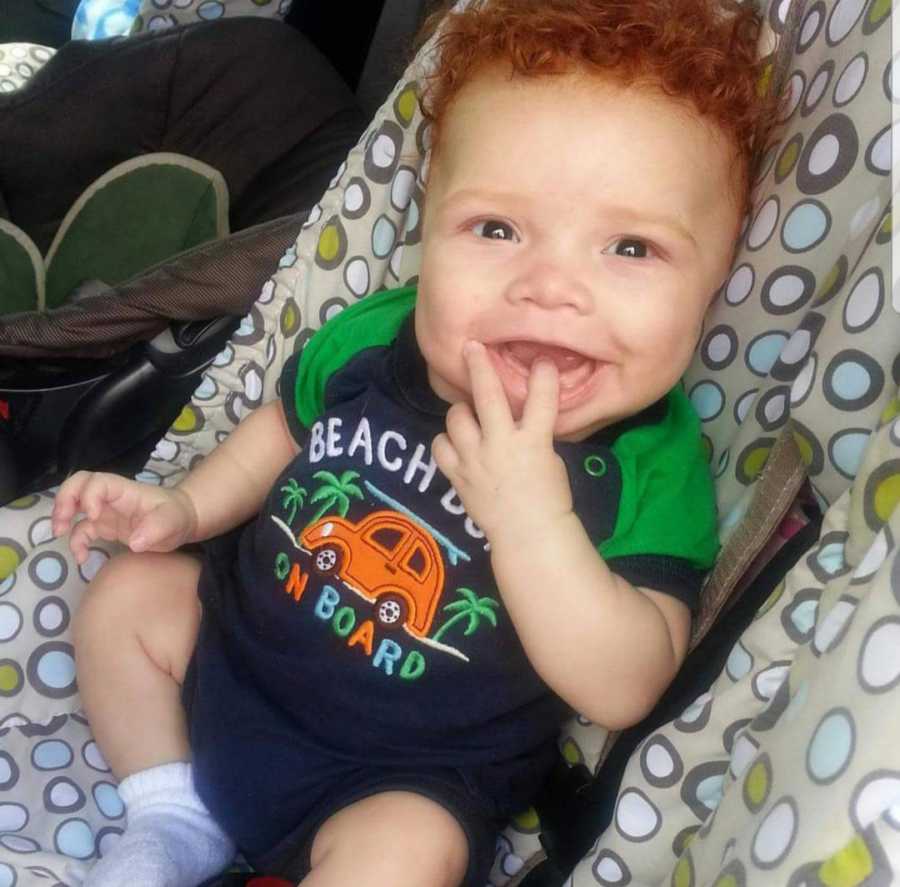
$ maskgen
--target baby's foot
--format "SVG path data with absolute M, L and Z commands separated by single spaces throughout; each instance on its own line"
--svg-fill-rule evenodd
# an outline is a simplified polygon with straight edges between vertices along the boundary
M 145 770 L 124 779 L 118 789 L 127 812 L 127 827 L 124 834 L 86 874 L 82 887 L 195 887 L 224 869 L 234 857 L 235 845 L 213 818 L 194 788 L 190 763 L 174 762 Z
M 82 887 L 89 868 L 85 863 L 73 860 L 66 863 L 63 870 L 64 883 L 70 887 Z
M 208 830 L 161 813 L 147 813 L 130 822 L 125 833 L 86 875 L 82 887 L 195 887 L 224 869 L 233 858 L 235 848 L 230 840 L 210 818 Z

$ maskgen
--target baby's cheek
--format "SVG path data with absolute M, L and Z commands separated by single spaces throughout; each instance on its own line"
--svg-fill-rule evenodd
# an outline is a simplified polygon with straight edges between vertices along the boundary
M 703 312 L 692 310 L 692 306 L 684 306 L 680 311 L 672 310 L 660 313 L 650 320 L 646 332 L 650 341 L 655 341 L 660 354 L 669 356 L 673 359 L 689 359 L 695 348 L 702 330 Z

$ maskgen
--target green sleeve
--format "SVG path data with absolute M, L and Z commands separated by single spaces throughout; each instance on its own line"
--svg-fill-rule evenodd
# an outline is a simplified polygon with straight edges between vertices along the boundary
M 623 433 L 612 446 L 622 470 L 622 495 L 614 535 L 599 546 L 600 553 L 606 559 L 634 555 L 666 555 L 685 559 L 699 570 L 707 570 L 712 566 L 718 551 L 715 492 L 700 433 L 699 420 L 680 385 L 669 394 L 667 415 L 659 424 L 637 427 Z
M 281 378 L 281 396 L 289 425 L 297 436 L 299 429 L 309 429 L 324 409 L 326 388 L 330 377 L 357 354 L 367 348 L 386 345 L 393 341 L 415 303 L 416 287 L 411 286 L 373 294 L 347 307 L 321 327 L 308 341 L 302 351 L 292 355 L 285 364 Z

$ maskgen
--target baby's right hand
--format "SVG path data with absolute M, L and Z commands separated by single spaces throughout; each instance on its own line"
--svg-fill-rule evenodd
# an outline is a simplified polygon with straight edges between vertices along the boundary
M 58 536 L 71 529 L 69 546 L 78 563 L 84 563 L 88 556 L 90 543 L 98 538 L 125 543 L 133 551 L 169 552 L 191 540 L 197 526 L 197 514 L 192 502 L 185 492 L 136 482 L 111 473 L 78 471 L 65 481 L 57 493 L 52 518 L 53 534 Z M 72 528 L 72 520 L 79 511 L 86 516 Z

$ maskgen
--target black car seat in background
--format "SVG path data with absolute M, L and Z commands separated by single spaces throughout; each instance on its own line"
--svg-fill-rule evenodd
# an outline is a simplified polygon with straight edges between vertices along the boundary
M 443 4 L 441 0 L 372 0 L 354 7 L 352 16 L 348 16 L 343 5 L 320 0 L 294 0 L 284 21 L 300 30 L 324 53 L 344 79 L 355 90 L 358 103 L 369 116 L 374 115 L 395 84 L 412 55 L 414 38 L 427 15 Z
M 348 8 L 342 4 L 317 0 L 294 0 L 284 19 L 285 23 L 304 33 L 329 60 L 346 83 L 355 90 L 359 83 L 361 73 L 384 6 L 384 0 L 372 0 L 354 5 L 352 15 L 348 15 Z
M 311 206 L 335 172 L 334 157 L 358 136 L 366 122 L 349 88 L 304 35 L 278 21 L 241 17 L 103 41 L 68 41 L 21 90 L 0 96 L 0 188 L 8 217 L 45 252 L 64 216 L 86 187 L 108 170 L 134 157 L 157 152 L 177 153 L 205 163 L 222 173 L 228 189 L 231 230 L 237 230 Z
M 162 429 L 173 422 L 198 383 L 202 371 L 225 344 L 307 216 L 304 211 L 257 225 L 224 239 L 200 246 L 90 300 L 64 306 L 50 314 L 33 313 L 15 325 L 16 341 L 8 335 L 0 359 L 0 502 L 55 482 L 74 469 L 103 467 L 132 475 L 145 462 Z M 104 335 L 106 321 L 115 322 L 117 343 L 135 343 L 112 353 Z M 55 358 L 46 354 L 51 348 L 74 356 Z
M 62 46 L 70 38 L 72 23 L 79 0 L 0 0 L 0 44 L 11 42 L 25 42 L 55 48 Z
M 175 152 L 205 162 L 222 173 L 229 189 L 231 230 L 255 232 L 239 241 L 234 256 L 206 245 L 173 270 L 157 269 L 147 276 L 146 291 L 139 279 L 111 288 L 95 282 L 92 293 L 52 313 L 8 315 L 0 319 L 0 436 L 3 440 L 0 503 L 52 483 L 76 467 L 141 465 L 152 441 L 170 423 L 199 380 L 199 372 L 221 348 L 299 227 L 301 214 L 317 200 L 367 122 L 349 87 L 304 35 L 280 22 L 253 18 L 236 18 L 111 41 L 69 41 L 21 91 L 0 97 L 0 211 L 45 251 L 64 215 L 83 189 L 109 168 L 133 156 L 159 151 Z M 152 347 L 142 343 L 173 321 L 206 321 L 173 330 Z M 231 262 L 242 266 L 227 273 L 223 290 L 203 285 Z
M 0 504 L 22 494 L 52 485 L 72 470 L 85 467 L 135 472 L 196 386 L 202 370 L 225 343 L 298 228 L 305 211 L 316 200 L 370 116 L 387 95 L 410 56 L 413 37 L 437 0 L 372 0 L 348 29 L 331 5 L 314 0 L 295 0 L 288 23 L 305 34 L 300 38 L 278 23 L 259 19 L 233 19 L 124 40 L 68 44 L 50 68 L 57 80 L 73 70 L 75 82 L 65 84 L 70 95 L 82 84 L 101 71 L 105 106 L 118 108 L 139 96 L 153 95 L 154 75 L 146 60 L 162 69 L 170 89 L 169 106 L 180 103 L 212 131 L 190 144 L 192 152 L 223 170 L 231 192 L 233 228 L 259 223 L 219 245 L 207 245 L 138 278 L 51 313 L 0 321 Z M 303 39 L 310 39 L 356 92 L 355 104 L 336 84 L 332 73 L 325 80 L 309 76 L 310 54 Z M 54 182 L 58 188 L 74 190 L 73 176 L 88 177 L 82 150 L 59 153 L 75 167 Z M 146 114 L 126 107 L 112 129 L 146 124 Z M 30 206 L 32 234 L 48 236 L 53 226 Z M 303 90 L 316 94 L 320 125 L 311 127 Z M 57 213 L 69 196 L 54 191 L 48 198 Z M 37 118 L 55 113 L 59 97 L 38 108 Z M 129 85 L 132 70 L 142 70 L 142 84 Z M 0 144 L 0 203 L 3 207 L 2 148 Z M 199 82 L 190 72 L 204 71 Z M 248 176 L 252 162 L 260 168 Z M 241 81 L 236 93 L 229 85 Z

